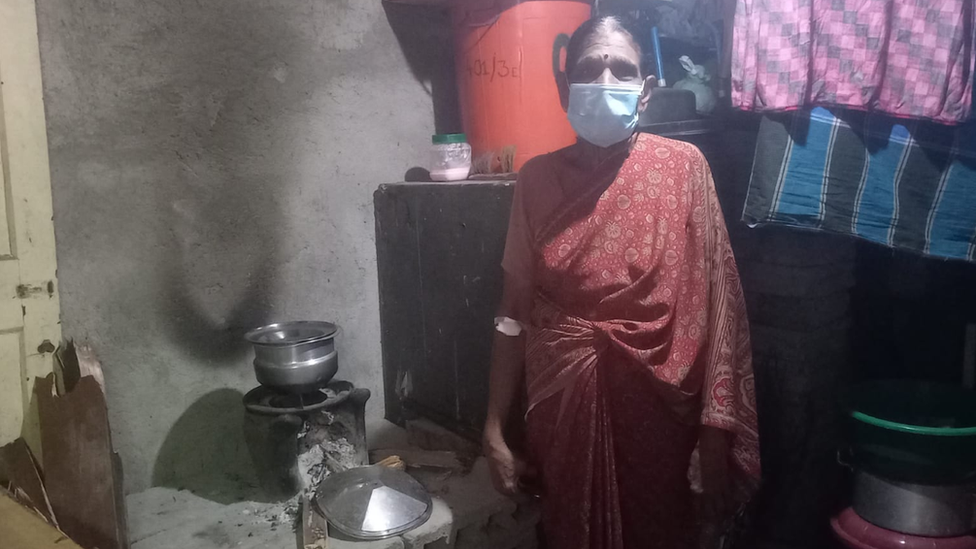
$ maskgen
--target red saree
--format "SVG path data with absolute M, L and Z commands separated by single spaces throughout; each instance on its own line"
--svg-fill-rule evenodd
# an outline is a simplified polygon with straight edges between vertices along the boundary
M 681 549 L 693 546 L 697 536 L 688 471 L 701 423 L 732 432 L 734 469 L 756 478 L 759 473 L 758 440 L 748 327 L 739 277 L 707 163 L 695 146 L 642 134 L 618 171 L 562 204 L 538 227 L 534 281 L 537 290 L 527 342 L 526 365 L 529 410 L 526 416 L 530 451 L 543 472 L 543 526 L 551 549 Z

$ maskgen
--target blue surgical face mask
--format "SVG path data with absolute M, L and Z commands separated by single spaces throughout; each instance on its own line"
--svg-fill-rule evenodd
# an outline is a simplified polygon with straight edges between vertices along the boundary
M 629 138 L 637 127 L 639 115 L 638 110 L 638 103 L 643 91 L 643 85 L 584 83 L 575 83 L 570 85 L 569 105 L 567 115 L 573 128 L 580 138 L 600 147 L 608 147 Z

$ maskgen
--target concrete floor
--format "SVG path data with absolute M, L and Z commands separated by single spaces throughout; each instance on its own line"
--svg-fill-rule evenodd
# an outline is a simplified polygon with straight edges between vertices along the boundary
M 248 548 L 292 548 L 296 546 L 296 536 L 292 527 L 294 514 L 289 514 L 284 505 L 249 502 L 224 505 L 190 493 L 169 488 L 158 487 L 127 497 L 130 537 L 133 549 L 159 549 L 179 547 L 190 549 L 211 549 L 233 547 Z
M 227 549 L 290 549 L 298 546 L 295 524 L 299 509 L 294 501 L 275 503 L 247 501 L 225 504 L 185 491 L 162 487 L 156 487 L 127 497 L 131 549 Z M 497 495 L 491 488 L 485 462 L 480 460 L 469 474 L 446 478 L 437 474 L 416 474 L 428 487 L 434 499 L 434 511 L 427 523 L 402 536 L 381 541 L 360 542 L 330 537 L 329 549 L 419 549 L 425 547 L 441 549 L 511 549 L 536 547 L 535 528 L 538 521 L 538 509 L 530 503 L 521 505 Z
M 127 497 L 131 549 L 272 549 L 297 547 L 299 542 L 294 528 L 299 511 L 297 501 L 269 502 L 254 501 L 254 485 L 219 483 L 209 492 L 183 490 L 158 486 Z M 426 486 L 434 502 L 433 514 L 427 523 L 400 537 L 376 542 L 358 542 L 337 538 L 330 539 L 329 549 L 528 549 L 536 547 L 536 528 L 539 518 L 537 505 L 532 501 L 517 502 L 501 496 L 492 488 L 486 462 L 481 458 L 466 474 L 429 470 L 411 470 L 412 474 Z M 374 448 L 401 448 L 407 445 L 406 432 L 389 422 L 381 421 L 369 425 L 369 447 Z
M 294 524 L 299 507 L 292 503 L 280 503 L 242 502 L 226 505 L 190 493 L 169 488 L 157 487 L 128 497 L 130 539 L 133 549 L 224 549 L 228 548 L 249 549 L 294 549 L 299 543 Z M 403 541 L 396 538 L 379 542 L 354 542 L 338 539 L 331 539 L 329 549 L 404 549 Z

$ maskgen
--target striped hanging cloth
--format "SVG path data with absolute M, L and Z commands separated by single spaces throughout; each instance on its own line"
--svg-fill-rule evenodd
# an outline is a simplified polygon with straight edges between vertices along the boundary
M 817 109 L 764 117 L 760 126 L 755 161 L 742 219 L 752 226 L 770 223 L 856 236 L 876 243 L 942 258 L 976 261 L 976 122 L 953 127 L 928 122 L 900 120 L 878 114 L 839 110 Z

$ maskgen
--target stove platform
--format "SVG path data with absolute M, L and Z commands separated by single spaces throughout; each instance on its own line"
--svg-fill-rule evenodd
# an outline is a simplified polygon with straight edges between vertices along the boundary
M 248 392 L 242 400 L 246 411 L 244 428 L 246 444 L 263 490 L 269 499 L 279 501 L 291 498 L 304 489 L 310 492 L 328 473 L 368 464 L 365 419 L 365 405 L 370 397 L 369 390 L 354 387 L 350 382 L 334 381 L 325 388 L 302 394 L 279 392 L 260 386 Z

